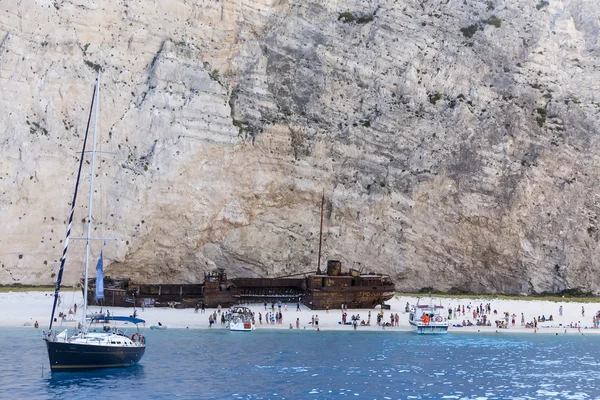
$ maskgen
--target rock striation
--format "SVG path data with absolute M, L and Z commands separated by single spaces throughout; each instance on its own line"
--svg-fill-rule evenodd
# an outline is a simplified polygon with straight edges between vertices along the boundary
M 316 270 L 321 196 L 324 191 L 326 205 L 322 259 L 341 259 L 346 267 L 391 274 L 399 290 L 414 291 L 424 288 L 481 293 L 541 293 L 573 289 L 600 292 L 600 199 L 595 193 L 600 177 L 599 119 L 600 105 L 600 8 L 589 0 L 366 0 L 362 1 L 232 0 L 25 0 L 0 4 L 0 284 L 53 284 L 57 271 L 96 70 L 102 70 L 100 127 L 102 156 L 97 172 L 95 237 L 114 238 L 103 248 L 107 275 L 131 277 L 140 282 L 202 282 L 204 271 L 224 266 L 232 277 L 278 276 Z M 72 286 L 82 277 L 83 242 L 73 241 L 64 280 Z M 74 236 L 84 235 L 87 194 L 78 200 Z M 100 253 L 100 241 L 94 242 L 93 257 Z

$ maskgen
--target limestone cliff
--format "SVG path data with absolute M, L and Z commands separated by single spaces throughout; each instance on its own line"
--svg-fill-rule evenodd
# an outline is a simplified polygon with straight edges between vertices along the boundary
M 0 2 L 0 283 L 49 284 L 55 281 L 96 69 L 102 69 L 99 128 L 103 155 L 98 169 L 95 236 L 113 238 L 104 249 L 107 275 L 131 277 L 143 282 L 202 282 L 203 271 L 224 266 L 231 276 L 277 276 L 316 269 L 321 193 L 326 197 L 323 259 L 342 259 L 344 266 L 391 274 L 400 290 L 436 289 L 481 292 L 530 293 L 574 288 L 599 292 L 599 199 L 595 192 L 600 175 L 599 113 L 600 9 L 592 0 L 373 0 L 369 1 L 269 0 L 22 0 Z M 81 277 L 82 242 L 71 242 L 65 280 L 72 285 Z M 83 236 L 87 197 L 83 193 L 78 202 L 73 236 Z M 93 255 L 98 256 L 100 242 L 94 242 Z

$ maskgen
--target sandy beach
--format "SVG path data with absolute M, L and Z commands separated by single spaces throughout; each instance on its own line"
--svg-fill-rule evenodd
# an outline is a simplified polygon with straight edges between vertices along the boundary
M 448 314 L 447 308 L 451 307 L 455 310 L 460 304 L 461 314 L 449 322 L 453 325 L 468 321 L 475 322 L 473 315 L 476 306 L 490 304 L 491 313 L 486 316 L 492 322 L 492 326 L 450 326 L 449 331 L 453 333 L 463 332 L 498 333 L 527 333 L 534 334 L 534 329 L 521 326 L 521 312 L 526 322 L 531 322 L 536 317 L 553 317 L 553 321 L 539 322 L 536 333 L 569 334 L 583 334 L 600 333 L 600 329 L 593 329 L 593 318 L 600 308 L 600 303 L 572 302 L 556 302 L 533 300 L 509 300 L 490 297 L 489 299 L 443 298 L 444 316 Z M 0 305 L 2 312 L 0 327 L 17 327 L 30 326 L 33 330 L 36 320 L 40 329 L 47 329 L 52 308 L 53 292 L 8 292 L 0 294 Z M 264 315 L 272 310 L 269 303 L 266 309 L 262 303 L 246 305 L 256 314 L 256 329 L 290 329 L 290 323 L 295 330 L 297 317 L 301 329 L 314 329 L 311 323 L 313 316 L 318 316 L 320 330 L 353 330 L 352 325 L 341 325 L 342 312 L 338 309 L 313 311 L 301 304 L 301 311 L 296 311 L 296 304 L 287 304 L 287 311 L 282 306 L 283 324 L 266 324 Z M 160 322 L 170 328 L 188 329 L 225 329 L 220 322 L 209 328 L 209 315 L 217 309 L 206 309 L 205 313 L 191 309 L 151 308 L 137 308 L 137 316 L 146 321 L 146 327 Z M 417 297 L 396 296 L 388 302 L 391 310 L 383 310 L 384 314 L 383 320 L 389 322 L 391 313 L 399 315 L 399 326 L 385 327 L 385 331 L 409 331 L 408 315 L 405 311 L 406 303 L 415 304 Z M 55 323 L 55 327 L 75 327 L 81 318 L 83 299 L 80 291 L 61 292 L 61 303 L 56 313 L 62 312 L 66 314 L 77 304 L 77 314 L 73 316 L 73 321 L 66 321 Z M 359 326 L 357 330 L 384 330 L 377 323 L 376 315 L 382 310 L 378 307 L 374 309 L 347 309 L 348 321 L 352 315 L 359 314 L 361 320 L 367 321 L 369 312 L 371 312 L 370 326 Z M 133 315 L 134 308 L 108 308 L 112 315 Z M 493 321 L 503 319 L 506 311 L 511 316 L 507 329 L 498 329 Z M 91 306 L 88 312 L 99 312 L 101 307 Z M 259 324 L 258 313 L 262 314 L 262 324 Z M 558 314 L 560 305 L 563 309 L 562 317 Z M 515 317 L 515 326 L 511 325 L 513 313 Z M 466 313 L 462 315 L 463 305 Z M 585 312 L 582 317 L 582 306 Z M 582 325 L 579 331 L 577 324 Z

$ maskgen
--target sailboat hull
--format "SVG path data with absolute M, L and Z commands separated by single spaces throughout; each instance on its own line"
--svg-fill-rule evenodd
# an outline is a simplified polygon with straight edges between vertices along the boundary
M 123 347 L 100 345 L 79 344 L 57 341 L 45 340 L 47 346 L 51 370 L 56 371 L 90 370 L 95 369 L 126 367 L 132 366 L 138 363 L 145 353 L 145 346 Z

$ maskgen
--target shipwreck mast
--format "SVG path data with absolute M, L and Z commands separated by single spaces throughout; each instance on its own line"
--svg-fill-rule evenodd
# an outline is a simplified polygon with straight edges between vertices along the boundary
M 321 210 L 320 229 L 320 235 L 319 244 L 318 257 L 317 274 L 320 276 L 321 272 L 320 268 L 321 258 L 322 238 L 323 228 L 324 206 L 324 190 L 323 190 L 321 206 Z

